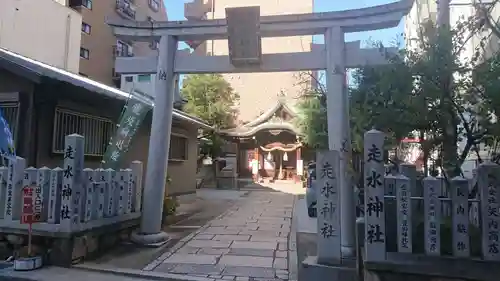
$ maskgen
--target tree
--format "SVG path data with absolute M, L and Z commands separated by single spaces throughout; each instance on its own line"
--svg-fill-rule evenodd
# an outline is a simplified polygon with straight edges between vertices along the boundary
M 298 127 L 303 135 L 304 141 L 309 147 L 317 149 L 328 149 L 327 119 L 326 114 L 326 108 L 322 103 L 320 98 L 324 94 L 319 90 L 310 90 L 303 95 L 297 105 L 298 116 L 295 120 Z
M 414 133 L 420 135 L 425 158 L 436 155 L 437 165 L 441 166 L 447 176 L 452 177 L 461 173 L 460 168 L 471 152 L 475 153 L 481 162 L 480 146 L 499 138 L 494 135 L 500 132 L 495 116 L 500 113 L 500 83 L 496 81 L 500 75 L 500 57 L 498 53 L 489 58 L 482 57 L 483 51 L 479 49 L 484 46 L 488 36 L 482 36 L 474 56 L 465 60 L 462 53 L 467 42 L 473 35 L 484 34 L 485 25 L 477 25 L 477 17 L 470 17 L 459 22 L 452 31 L 436 27 L 432 24 L 425 24 L 420 36 L 418 50 L 402 50 L 399 56 L 388 57 L 389 65 L 368 67 L 357 70 L 354 76 L 357 85 L 349 91 L 350 96 L 351 134 L 354 150 L 362 151 L 362 136 L 365 131 L 374 127 L 387 133 L 390 146 L 396 146 L 401 139 Z M 324 115 L 327 110 L 319 109 L 314 111 L 302 109 L 302 116 L 301 127 L 306 129 L 308 120 L 326 120 L 326 116 L 320 117 L 313 115 L 319 112 Z M 315 104 L 309 99 L 316 99 L 320 107 L 325 107 L 325 93 L 320 91 L 318 95 L 305 95 L 300 105 Z M 310 123 L 310 129 L 304 131 L 306 135 L 325 134 L 314 130 L 324 130 L 325 126 Z M 305 140 L 315 139 L 311 136 Z
M 406 65 L 399 61 L 394 60 L 391 66 L 375 67 L 367 67 L 356 70 L 353 77 L 358 86 L 349 90 L 350 118 L 352 146 L 355 152 L 361 152 L 364 133 L 374 127 L 387 133 L 392 136 L 389 140 L 398 139 L 408 135 L 417 124 L 418 119 L 414 118 L 419 113 L 415 107 L 409 105 L 412 101 L 406 93 L 411 91 L 412 87 L 410 71 Z M 297 123 L 304 135 L 304 140 L 309 146 L 317 148 L 327 148 L 328 144 L 327 132 L 326 99 L 325 87 L 321 86 L 316 89 L 307 91 L 301 98 L 298 104 L 299 117 Z M 404 118 L 394 118 L 395 113 Z M 399 85 L 392 85 L 397 81 Z
M 187 102 L 184 108 L 185 112 L 202 119 L 217 130 L 225 128 L 233 127 L 237 111 L 234 108 L 235 104 L 239 99 L 238 93 L 236 93 L 228 82 L 224 80 L 223 76 L 219 74 L 196 74 L 194 75 L 189 75 L 184 79 L 181 94 Z M 215 132 L 209 132 L 204 136 L 210 140 L 207 144 L 202 146 L 201 153 L 203 157 L 209 155 L 213 157 L 219 157 L 222 141 Z

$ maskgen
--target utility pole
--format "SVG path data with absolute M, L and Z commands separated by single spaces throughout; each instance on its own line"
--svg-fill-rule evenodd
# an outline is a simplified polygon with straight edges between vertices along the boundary
M 437 81 L 442 92 L 442 101 L 449 121 L 444 126 L 445 141 L 442 148 L 442 160 L 448 159 L 446 160 L 456 159 L 457 155 L 457 145 L 458 141 L 457 132 L 458 122 L 452 112 L 454 110 L 446 110 L 452 107 L 451 100 L 453 97 L 453 77 L 451 60 L 453 59 L 453 45 L 451 36 L 450 17 L 450 0 L 437 0 L 437 25 L 439 45 L 439 55 L 443 57 L 440 58 L 441 72 L 439 75 L 439 81 Z M 456 165 L 455 161 L 448 163 L 445 160 L 442 167 L 447 177 L 453 177 L 456 173 Z
M 438 27 L 443 28 L 445 28 L 448 32 L 450 29 L 450 4 L 451 0 L 437 0 L 437 10 L 438 14 L 437 19 L 437 23 Z

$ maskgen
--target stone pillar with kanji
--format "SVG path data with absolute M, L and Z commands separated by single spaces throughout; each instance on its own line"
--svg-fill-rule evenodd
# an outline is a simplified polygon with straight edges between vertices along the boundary
M 70 230 L 80 223 L 81 215 L 81 203 L 80 203 L 82 191 L 82 184 L 81 180 L 84 157 L 84 137 L 77 134 L 73 134 L 65 137 L 64 161 L 63 168 L 63 183 L 60 195 L 61 197 L 60 223 L 63 228 Z
M 372 129 L 364 134 L 364 161 L 365 165 L 364 169 L 365 221 L 365 259 L 371 261 L 378 261 L 385 260 L 386 256 L 385 209 L 385 202 L 384 197 L 385 193 L 385 189 L 383 184 L 385 171 L 383 159 L 383 149 L 385 136 L 383 132 Z
M 20 157 L 16 157 L 16 161 L 9 161 L 8 167 L 7 182 L 7 187 L 5 199 L 5 209 L 4 220 L 21 220 L 21 207 L 19 204 L 21 201 L 22 196 L 21 196 L 23 184 L 24 172 L 26 165 L 26 160 Z
M 318 219 L 317 217 L 318 230 L 317 251 L 318 263 L 325 264 L 338 264 L 342 258 L 341 253 L 340 213 L 339 175 L 340 155 L 339 151 L 331 150 L 317 153 L 317 205 Z

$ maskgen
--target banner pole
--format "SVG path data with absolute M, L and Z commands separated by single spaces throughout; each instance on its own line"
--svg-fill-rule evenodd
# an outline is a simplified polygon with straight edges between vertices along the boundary
M 32 247 L 32 224 L 31 219 L 29 223 L 28 234 L 28 257 L 31 257 Z

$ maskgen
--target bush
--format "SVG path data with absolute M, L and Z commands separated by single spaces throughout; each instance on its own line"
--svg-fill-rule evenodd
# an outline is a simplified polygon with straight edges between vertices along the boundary
M 164 199 L 163 204 L 163 217 L 164 217 L 175 214 L 178 203 L 176 199 L 168 196 L 167 195 Z
M 163 218 L 170 215 L 175 214 L 178 203 L 176 199 L 166 195 L 163 201 Z M 171 184 L 171 180 L 170 176 L 167 175 L 165 183 L 165 187 L 168 191 L 168 186 L 170 182 Z

